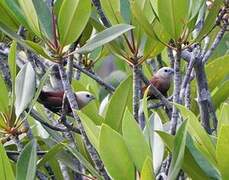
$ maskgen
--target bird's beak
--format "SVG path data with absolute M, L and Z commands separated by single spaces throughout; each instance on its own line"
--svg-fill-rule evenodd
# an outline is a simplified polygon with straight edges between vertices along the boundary
M 92 95 L 91 100 L 95 100 L 96 98 L 97 97 L 93 96 Z
M 170 73 L 172 76 L 174 74 L 174 70 L 171 70 Z

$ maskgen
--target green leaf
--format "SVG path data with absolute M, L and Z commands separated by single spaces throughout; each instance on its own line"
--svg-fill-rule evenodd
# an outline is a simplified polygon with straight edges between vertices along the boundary
M 60 144 L 57 144 L 51 147 L 48 151 L 37 163 L 37 168 L 44 166 L 46 162 L 51 161 L 56 155 L 58 153 L 61 151 L 63 151 L 65 146 L 63 144 L 59 143 Z
M 131 10 L 138 23 L 139 23 L 144 30 L 147 35 L 152 39 L 153 39 L 153 40 L 158 42 L 158 39 L 154 31 L 153 25 L 151 24 L 150 23 L 146 17 L 143 10 L 140 7 L 136 1 L 131 1 L 130 6 L 131 4 Z
M 222 82 L 229 73 L 229 68 L 223 68 L 229 66 L 229 55 L 226 55 L 215 59 L 206 65 L 206 72 L 208 79 L 209 88 L 211 91 Z M 216 75 L 213 75 L 214 74 Z
M 129 1 L 127 0 L 121 0 L 120 3 L 120 7 L 121 15 L 125 21 L 125 23 L 130 24 L 131 14 Z
M 100 3 L 101 1 L 101 6 L 106 16 L 111 23 L 112 25 L 117 24 L 123 23 L 124 21 L 121 15 L 121 7 L 120 0 L 101 0 Z
M 123 119 L 122 127 L 123 137 L 124 140 L 128 148 L 130 155 L 138 170 L 141 171 L 143 167 L 144 162 L 148 155 L 150 157 L 152 156 L 150 148 L 145 139 L 143 133 L 140 128 L 136 121 L 127 108 L 126 110 Z M 140 156 L 138 155 L 141 154 Z
M 208 180 L 209 178 L 200 167 L 196 162 L 189 150 L 187 148 L 185 149 L 184 160 L 182 166 L 182 168 L 188 175 L 189 176 L 193 179 L 203 179 Z M 174 141 L 175 137 L 162 131 L 157 131 L 158 135 L 162 138 L 171 153 L 174 146 Z
M 178 104 L 176 104 L 176 106 L 180 111 L 181 115 L 186 119 L 188 120 L 188 132 L 193 135 L 192 136 L 195 140 L 196 144 L 195 144 L 198 148 L 212 164 L 214 166 L 216 166 L 215 147 L 210 137 L 203 128 L 195 115 L 189 110 L 183 106 Z
M 16 30 L 18 29 L 19 24 L 12 13 L 11 12 L 7 5 L 4 1 L 5 0 L 1 0 L 0 3 L 0 13 L 1 11 L 0 17 L 0 21 L 2 22 L 11 28 L 11 29 Z
M 78 150 L 67 145 L 65 145 L 66 147 L 72 154 L 73 155 L 84 165 L 84 167 L 88 169 L 88 170 L 91 174 L 99 179 L 102 179 L 98 172 L 94 169 L 94 168 L 81 154 Z
M 205 36 L 211 31 L 215 24 L 215 21 L 220 9 L 222 4 L 223 4 L 223 0 L 215 0 L 213 3 L 213 7 L 210 9 L 206 18 L 204 21 L 204 23 L 203 27 L 202 27 L 200 32 L 195 40 L 196 41 L 201 41 L 204 36 Z
M 177 177 L 182 166 L 183 161 L 184 157 L 185 149 L 186 140 L 187 132 L 187 120 L 185 120 L 179 128 L 175 137 L 174 146 L 172 154 L 172 159 L 171 164 L 169 169 L 168 178 L 168 179 L 175 180 Z
M 1 179 L 4 180 L 11 180 L 15 179 L 13 171 L 9 160 L 4 148 L 2 144 L 0 142 L 0 169 Z
M 119 25 L 115 25 L 109 28 L 104 30 L 104 31 L 98 33 L 91 39 L 82 47 L 75 51 L 77 53 L 85 53 L 90 52 L 99 47 L 109 42 L 110 42 L 120 36 L 124 33 L 134 28 L 133 26 L 125 24 L 117 24 Z
M 38 19 L 35 8 L 34 7 L 32 0 L 18 0 L 18 2 L 22 10 L 24 15 L 26 18 L 26 20 L 29 26 L 33 32 L 34 33 L 38 36 L 41 37 L 40 34 L 40 30 L 39 26 Z
M 214 108 L 217 109 L 221 104 L 222 103 L 229 97 L 229 80 L 228 80 L 224 82 L 217 88 L 217 91 L 213 94 L 212 99 L 213 105 L 214 103 Z
M 8 91 L 8 90 L 5 83 L 3 78 L 2 77 L 0 73 L 0 85 L 1 89 L 0 98 L 0 112 L 3 112 L 8 113 L 9 100 Z
M 52 41 L 53 39 L 53 32 L 52 21 L 52 17 L 51 12 L 48 6 L 47 7 L 47 2 L 46 2 L 43 0 L 32 0 L 33 2 L 34 7 L 36 11 L 41 28 L 43 34 L 44 33 L 47 38 Z
M 174 40 L 178 40 L 178 38 L 180 38 L 183 31 L 188 22 L 188 18 L 189 4 L 188 0 L 158 0 L 158 15 L 161 23 L 164 27 L 164 28 L 170 35 Z
M 154 40 L 154 39 L 148 36 L 146 41 L 144 49 L 144 53 L 145 59 L 152 58 L 153 58 L 157 55 L 162 52 L 162 51 L 165 47 L 165 45 L 160 42 L 168 43 L 170 37 L 169 36 L 168 34 L 164 29 L 160 23 L 157 19 L 155 19 L 152 25 L 153 25 L 154 32 L 157 36 L 157 39 L 160 40 L 159 42 Z
M 144 162 L 143 167 L 141 171 L 141 180 L 154 180 L 155 178 L 152 165 L 152 161 L 150 157 L 147 157 Z
M 219 135 L 217 142 L 216 151 L 216 156 L 218 164 L 218 167 L 221 173 L 222 179 L 228 179 L 229 177 L 229 170 L 228 172 L 229 164 L 229 125 L 222 125 L 220 130 Z
M 25 64 L 18 74 L 16 78 L 15 91 L 16 94 L 15 109 L 16 116 L 19 117 L 21 113 L 25 110 L 32 100 L 34 96 L 36 84 L 36 76 L 32 66 L 30 63 Z
M 131 93 L 132 89 L 132 76 L 130 76 L 118 86 L 115 91 L 111 98 L 110 103 L 109 101 L 108 108 L 106 114 L 104 123 L 108 125 L 115 130 L 119 132 L 121 132 L 122 121 L 126 106 L 130 97 L 129 97 Z
M 4 24 L 0 22 L 0 30 L 5 34 L 14 40 L 27 49 L 28 49 L 34 52 L 39 54 L 48 59 L 52 59 L 53 58 L 49 57 L 39 45 L 30 41 L 25 41 L 19 36 L 18 35 L 18 34 L 14 32 L 10 29 Z
M 35 178 L 36 170 L 37 153 L 36 152 L 36 141 L 33 140 L 25 146 L 25 147 L 22 151 L 19 157 L 16 168 L 16 179 L 19 180 L 30 180 Z
M 6 4 L 11 11 L 14 15 L 15 19 L 17 19 L 24 27 L 29 28 L 30 28 L 28 24 L 25 16 L 22 9 L 21 8 L 18 3 L 18 0 L 4 0 Z
M 17 70 L 16 72 L 16 55 L 17 45 L 15 41 L 13 41 L 13 43 L 11 45 L 8 58 L 9 68 L 11 77 L 12 83 L 13 86 L 14 87 Z M 15 88 L 13 88 L 11 88 L 13 89 Z
M 153 156 L 153 166 L 155 174 L 160 170 L 161 165 L 163 161 L 164 153 L 164 144 L 162 140 L 158 134 L 154 131 L 161 130 L 163 130 L 163 125 L 161 119 L 158 114 L 158 113 L 155 112 L 151 114 L 148 121 L 146 121 L 146 126 L 144 130 L 144 133 L 145 137 L 150 145 Z
M 32 109 L 35 105 L 43 88 L 46 82 L 50 76 L 50 73 L 52 69 L 52 65 L 49 69 L 47 69 L 45 74 L 44 74 L 40 80 L 38 87 L 36 89 L 36 93 L 35 91 L 34 97 L 31 102 L 30 105 L 30 107 L 28 111 L 27 112 L 26 117 L 25 115 L 24 119 L 28 119 L 27 118 L 29 115 Z
M 14 104 L 15 98 L 15 82 L 17 70 L 16 67 L 16 55 L 17 45 L 15 41 L 13 41 L 13 43 L 11 45 L 8 57 L 8 61 L 9 67 L 12 83 L 12 97 L 11 95 L 12 100 L 12 104 Z
M 188 134 L 187 138 L 186 145 L 196 162 L 205 173 L 212 179 L 220 179 L 220 176 L 218 171 L 216 167 L 212 166 L 210 162 L 206 159 L 202 153 L 198 150 L 193 142 L 191 135 Z
M 79 111 L 78 114 L 84 127 L 84 131 L 85 130 L 88 137 L 93 146 L 95 147 L 98 152 L 99 149 L 99 138 L 100 128 L 94 124 L 94 123 L 88 116 L 83 113 Z
M 33 49 L 34 52 L 42 56 L 47 59 L 53 59 L 53 58 L 49 56 L 46 52 L 43 47 L 38 44 L 28 40 L 25 41 L 25 42 L 29 47 Z
M 90 0 L 64 0 L 61 6 L 61 8 L 58 17 L 58 26 L 60 37 L 60 42 L 62 46 L 64 46 L 72 43 L 78 39 L 78 38 L 81 34 L 86 26 L 90 16 L 91 12 L 91 4 Z
M 217 130 L 219 132 L 222 125 L 224 124 L 229 125 L 229 104 L 225 103 L 224 103 L 220 109 L 219 119 Z
M 122 136 L 108 126 L 104 124 L 103 124 L 101 128 L 101 130 L 99 138 L 99 151 L 102 161 L 103 159 L 104 164 L 110 175 L 113 179 L 124 180 L 128 177 L 129 180 L 134 180 L 135 178 L 135 171 L 134 166 L 127 148 L 123 139 Z M 114 147 L 115 144 L 115 149 Z
M 189 17 L 191 21 L 196 15 L 198 15 L 199 12 L 202 5 L 203 5 L 204 1 L 205 0 L 190 0 L 189 3 Z

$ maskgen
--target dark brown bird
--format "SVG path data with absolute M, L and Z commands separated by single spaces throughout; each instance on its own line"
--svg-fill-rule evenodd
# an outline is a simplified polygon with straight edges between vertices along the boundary
M 156 87 L 164 96 L 167 96 L 167 91 L 169 90 L 171 83 L 171 82 L 173 78 L 174 70 L 172 68 L 168 67 L 162 67 L 164 68 L 160 68 L 154 75 L 150 81 L 150 83 Z M 149 99 L 156 99 L 156 98 L 153 94 L 153 93 L 149 91 L 148 94 Z M 145 91 L 148 86 L 146 86 L 141 90 Z
M 52 91 L 41 91 L 40 95 L 39 96 L 38 102 L 42 103 L 45 107 L 55 113 L 56 113 L 60 112 L 62 108 L 62 104 L 64 93 L 64 91 L 56 91 L 58 92 Z M 80 109 L 87 105 L 91 100 L 95 99 L 95 97 L 90 93 L 86 91 L 78 91 L 80 92 L 76 92 L 75 94 L 79 109 Z M 69 114 L 71 111 L 71 109 L 69 104 L 67 104 L 68 112 Z

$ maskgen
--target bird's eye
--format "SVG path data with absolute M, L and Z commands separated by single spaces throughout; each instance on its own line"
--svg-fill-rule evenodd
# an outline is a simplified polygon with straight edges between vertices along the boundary
M 168 72 L 168 70 L 166 69 L 163 71 Z
M 88 94 L 85 95 L 87 96 L 85 97 L 90 98 L 90 95 Z

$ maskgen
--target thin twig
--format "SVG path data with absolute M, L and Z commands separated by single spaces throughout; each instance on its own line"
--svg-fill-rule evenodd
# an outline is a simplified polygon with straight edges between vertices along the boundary
M 133 111 L 134 117 L 137 122 L 139 122 L 138 117 L 139 106 L 140 100 L 140 89 L 141 91 L 140 83 L 139 70 L 139 66 L 137 65 L 133 65 Z
M 106 27 L 110 27 L 111 25 L 109 21 L 106 17 L 102 9 L 100 2 L 100 0 L 92 0 L 93 3 L 101 19 L 101 21 L 102 21 L 104 26 Z
M 181 51 L 181 47 L 178 47 L 176 52 L 174 66 L 174 83 L 173 100 L 173 105 L 171 121 L 170 133 L 175 136 L 177 124 L 178 118 L 178 111 L 175 105 L 175 103 L 180 103 L 180 98 L 179 94 L 181 89 L 181 80 L 180 69 Z
M 36 112 L 33 108 L 30 112 L 30 114 L 34 119 L 42 124 L 47 127 L 53 130 L 63 132 L 67 132 L 69 131 L 69 129 L 65 128 L 67 129 L 60 128 L 56 126 L 54 126 L 46 122 L 42 119 L 38 113 L 39 112 Z M 80 133 L 79 129 L 75 128 L 70 125 L 69 124 L 69 128 L 71 127 L 70 131 L 71 130 L 72 131 L 74 131 L 76 133 L 80 134 Z
M 222 40 L 224 34 L 225 34 L 227 28 L 227 24 L 224 24 L 221 29 L 218 33 L 213 43 L 212 44 L 212 45 L 208 51 L 207 51 L 202 60 L 203 63 L 206 63 L 211 55 L 212 55 L 213 52 L 221 41 L 221 38 Z
M 79 65 L 75 63 L 74 62 L 73 67 L 79 70 L 93 79 L 107 90 L 111 91 L 109 92 L 114 92 L 115 90 L 115 89 L 112 85 L 108 84 L 102 80 L 99 76 L 96 75 L 83 68 Z

